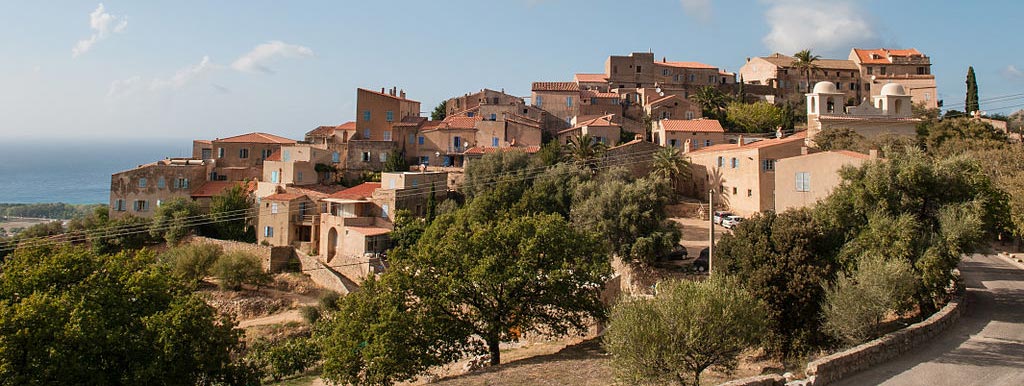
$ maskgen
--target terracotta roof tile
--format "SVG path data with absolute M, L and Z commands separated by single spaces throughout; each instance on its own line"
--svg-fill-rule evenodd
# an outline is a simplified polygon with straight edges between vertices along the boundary
M 230 143 L 260 143 L 283 144 L 295 144 L 297 141 L 286 138 L 270 134 L 254 132 L 255 133 L 250 133 L 216 140 L 213 142 Z
M 329 197 L 330 195 L 346 189 L 340 185 L 335 185 L 314 185 L 292 186 L 285 189 L 289 193 L 296 193 L 305 195 L 312 199 L 317 200 Z
M 574 80 L 578 83 L 605 83 L 608 81 L 604 73 L 578 73 L 574 75 Z
M 767 139 L 742 145 L 734 144 L 725 144 L 715 145 L 708 147 L 704 147 L 686 154 L 698 154 L 711 153 L 719 151 L 744 150 L 756 149 L 792 143 L 798 141 L 805 141 L 807 132 L 805 131 L 801 131 L 790 136 L 779 139 Z
M 906 49 L 888 49 L 884 48 L 876 49 L 856 49 L 852 49 L 861 63 L 870 64 L 887 64 L 892 63 L 889 57 L 892 56 L 896 57 L 919 56 L 925 56 L 920 52 L 914 48 Z M 876 60 L 873 55 L 878 56 Z
M 391 229 L 379 227 L 370 227 L 350 226 L 346 226 L 345 229 L 357 232 L 366 236 L 374 236 L 386 234 L 393 232 Z
M 820 59 L 814 62 L 820 69 L 831 70 L 859 70 L 859 67 L 851 60 L 827 59 Z M 795 58 L 777 53 L 773 54 L 773 55 L 760 58 L 777 66 L 789 68 L 792 67 Z
M 665 131 L 674 132 L 682 131 L 685 132 L 707 132 L 724 133 L 724 129 L 718 120 L 710 119 L 676 120 L 678 119 L 665 119 L 660 121 L 661 126 L 663 127 Z
M 447 117 L 444 121 L 443 128 L 462 129 L 470 129 L 475 128 L 476 122 L 482 121 L 482 117 L 478 116 L 471 117 L 463 116 L 455 116 L 453 117 Z
M 579 87 L 578 83 L 574 82 L 532 82 L 532 91 L 559 91 L 572 92 L 579 91 Z
M 282 156 L 280 148 L 271 153 L 265 160 L 268 161 L 280 161 L 282 160 Z
M 377 182 L 366 182 L 359 185 L 339 191 L 330 195 L 329 198 L 350 199 L 357 200 L 370 198 L 373 192 L 381 187 L 381 183 Z
M 592 90 L 581 90 L 580 93 L 581 97 L 594 98 L 612 98 L 619 99 L 619 94 L 611 92 L 600 92 Z
M 857 152 L 846 150 L 836 150 L 838 151 L 833 151 L 833 152 L 845 155 L 850 157 L 862 159 L 871 159 L 870 155 L 865 154 Z
M 255 191 L 256 185 L 255 181 L 242 182 L 238 181 L 208 181 L 190 194 L 192 198 L 201 197 L 211 197 L 219 195 L 223 193 L 237 185 L 244 184 L 245 191 L 248 193 Z
M 291 201 L 300 198 L 305 197 L 305 195 L 300 193 L 277 193 L 269 196 L 263 197 L 263 200 L 282 201 Z

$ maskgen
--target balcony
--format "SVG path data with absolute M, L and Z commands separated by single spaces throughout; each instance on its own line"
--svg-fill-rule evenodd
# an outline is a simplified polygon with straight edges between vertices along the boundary
M 319 214 L 309 215 L 297 214 L 291 216 L 291 222 L 295 224 L 306 225 L 312 225 L 315 223 L 319 222 Z

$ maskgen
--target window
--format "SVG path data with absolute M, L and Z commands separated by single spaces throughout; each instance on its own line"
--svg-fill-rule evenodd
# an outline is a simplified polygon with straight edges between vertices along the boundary
M 461 137 L 457 136 L 456 135 L 453 139 L 453 147 L 457 150 L 461 147 L 462 143 L 461 141 Z
M 498 147 L 499 145 L 499 138 L 497 137 L 492 137 L 492 147 Z
M 719 167 L 723 167 L 725 164 L 724 157 L 720 156 L 717 159 L 717 166 Z
M 413 133 L 409 133 L 407 136 L 407 143 L 410 144 L 414 144 L 415 142 L 415 136 Z
M 849 89 L 851 90 L 855 90 L 857 85 L 858 84 L 854 82 L 850 82 L 852 83 L 849 83 Z
M 382 208 L 381 215 L 381 217 L 388 217 L 389 210 L 389 206 L 388 204 L 384 204 L 380 207 Z
M 613 74 L 617 73 L 617 65 L 614 65 L 612 69 L 613 69 Z
M 125 200 L 121 199 L 116 199 L 113 205 L 115 211 L 125 211 Z
M 704 142 L 704 146 L 707 147 L 712 145 L 712 140 L 705 140 Z
M 418 144 L 420 145 L 424 145 L 425 141 L 425 137 L 421 136 L 419 136 L 417 140 Z
M 161 189 L 165 188 L 166 186 L 166 182 L 164 177 L 159 177 L 157 181 L 157 187 Z
M 709 83 L 715 83 L 715 77 L 717 76 L 713 75 L 710 75 L 709 78 Z
M 641 73 L 642 71 L 642 66 L 638 65 L 637 67 L 636 65 L 636 73 Z
M 369 162 L 370 160 L 370 156 L 371 156 L 370 152 L 362 152 L 361 157 L 362 162 Z
M 685 116 L 687 120 L 691 120 L 694 119 L 694 113 L 691 111 L 687 111 L 685 114 Z
M 886 75 L 886 67 L 882 66 L 884 67 L 880 67 L 880 72 L 879 70 L 880 75 Z
M 665 76 L 671 75 L 670 74 L 670 70 L 666 69 L 663 69 L 662 71 L 662 75 Z
M 668 142 L 670 143 L 670 147 L 674 147 L 673 148 L 677 147 L 677 141 L 676 139 L 672 139 Z
M 394 120 L 394 115 L 393 111 L 386 111 L 386 121 L 389 122 L 393 122 Z
M 370 129 L 364 129 L 363 132 L 363 139 L 370 139 L 371 137 L 371 133 Z
M 870 89 L 870 83 L 865 83 L 864 86 L 864 90 L 869 91 L 870 91 L 871 87 Z
M 265 226 L 264 231 L 264 237 L 273 237 L 274 230 L 273 227 L 269 226 Z
M 690 74 L 689 79 L 690 82 L 695 82 L 695 74 Z
M 843 84 L 839 82 L 835 82 L 837 90 L 842 90 L 842 86 Z
M 185 189 L 189 188 L 189 182 L 188 178 L 177 178 L 174 184 L 174 188 L 181 189 Z
M 732 194 L 735 195 L 737 194 L 737 189 L 738 188 L 734 187 L 732 189 Z
M 752 189 L 748 189 L 747 192 L 747 197 L 752 197 Z
M 762 160 L 762 169 L 765 171 L 774 171 L 775 161 L 777 160 L 771 159 L 764 159 L 766 160 Z
M 381 162 L 385 162 L 387 161 L 388 153 L 383 152 L 379 154 L 379 161 Z
M 371 112 L 368 110 L 363 112 L 363 120 L 366 121 L 370 121 L 371 117 Z
M 491 118 L 488 120 L 492 121 L 496 121 L 496 115 L 495 113 L 491 113 L 489 118 Z
M 249 156 L 249 149 L 244 148 L 239 150 L 239 158 L 242 159 L 247 159 Z
M 738 168 L 739 164 L 739 160 L 737 158 L 733 157 L 732 159 L 731 157 L 731 168 Z
M 332 163 L 339 163 L 340 161 L 340 153 L 338 152 L 333 152 L 332 155 Z
M 271 203 L 271 213 L 273 214 L 277 214 L 279 211 L 279 204 L 277 203 Z
M 428 165 L 429 163 L 429 157 L 427 156 L 421 156 L 419 162 L 420 164 L 424 165 Z
M 274 183 L 279 183 L 280 181 L 280 176 L 279 171 L 272 171 L 271 174 L 271 182 Z
M 573 97 L 570 96 L 566 98 L 566 106 L 568 107 L 572 107 L 573 103 Z
M 147 186 L 147 178 L 139 178 L 138 185 L 141 188 L 146 188 Z
M 148 210 L 148 202 L 145 200 L 138 200 L 134 201 L 134 211 L 139 212 L 143 212 Z
M 207 149 L 205 148 L 201 150 L 201 158 L 204 159 L 211 159 L 212 157 L 212 149 Z
M 298 182 L 302 182 L 303 180 L 303 172 L 301 171 L 297 171 L 296 174 L 296 181 Z
M 801 192 L 810 192 L 809 172 L 798 172 L 795 179 L 796 181 L 796 191 Z
M 223 158 L 225 154 L 225 152 L 224 148 L 218 148 L 218 158 Z
M 536 105 L 539 106 L 542 104 L 542 96 L 539 96 L 539 94 L 536 98 Z
M 383 134 L 383 139 L 386 141 L 391 141 L 392 137 L 392 132 L 390 131 L 384 131 Z
M 290 151 L 288 150 L 283 150 L 282 153 L 282 161 L 287 162 L 291 161 L 290 160 Z

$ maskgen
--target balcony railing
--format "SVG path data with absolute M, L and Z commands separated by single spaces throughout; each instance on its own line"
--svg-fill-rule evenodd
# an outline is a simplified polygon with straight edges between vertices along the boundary
M 319 214 L 307 215 L 298 214 L 296 215 L 292 215 L 291 222 L 295 223 L 304 224 L 311 224 L 319 220 Z

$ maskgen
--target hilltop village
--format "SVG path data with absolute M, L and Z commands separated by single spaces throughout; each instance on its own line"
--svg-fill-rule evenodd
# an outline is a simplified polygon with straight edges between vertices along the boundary
M 838 169 L 878 157 L 878 152 L 822 151 L 815 148 L 815 137 L 823 128 L 850 129 L 870 139 L 885 134 L 913 136 L 918 119 L 912 116 L 912 105 L 937 108 L 936 90 L 929 57 L 914 49 L 852 49 L 848 59 L 818 59 L 813 68 L 803 72 L 796 58 L 780 54 L 746 59 L 738 74 L 704 63 L 666 60 L 649 52 L 607 57 L 603 73 L 576 73 L 569 80 L 533 82 L 528 98 L 488 89 L 450 98 L 426 118 L 421 103 L 397 88 L 356 89 L 356 121 L 317 127 L 298 140 L 267 133 L 249 133 L 230 137 L 193 141 L 192 158 L 168 158 L 111 175 L 109 217 L 150 217 L 163 202 L 184 197 L 208 209 L 210 198 L 240 184 L 256 201 L 259 213 L 252 220 L 260 244 L 290 248 L 358 282 L 381 266 L 379 257 L 388 249 L 395 213 L 401 209 L 424 217 L 429 199 L 441 200 L 461 186 L 464 168 L 487 154 L 502 152 L 538 153 L 548 142 L 567 146 L 580 137 L 607 147 L 600 155 L 643 172 L 659 147 L 676 148 L 690 163 L 692 179 L 678 191 L 693 198 L 706 198 L 706 192 L 713 191 L 719 208 L 743 216 L 810 205 L 827 195 L 839 182 Z M 802 107 L 807 123 L 798 127 L 760 127 L 750 133 L 726 129 L 724 123 L 704 114 L 723 106 L 706 95 L 737 96 L 740 101 Z

